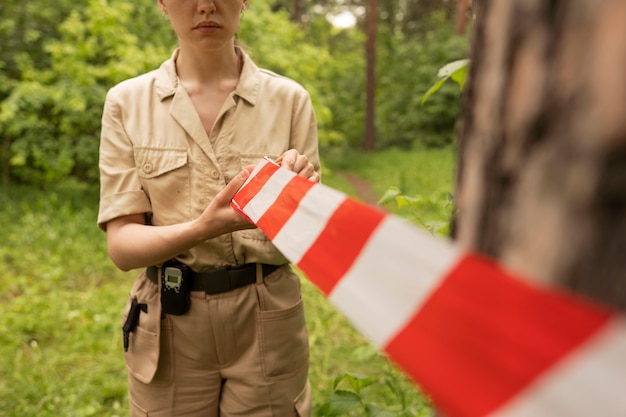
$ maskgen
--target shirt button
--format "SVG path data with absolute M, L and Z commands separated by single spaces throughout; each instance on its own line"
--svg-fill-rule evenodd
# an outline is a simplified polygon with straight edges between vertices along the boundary
M 219 179 L 220 175 L 218 171 L 217 170 L 213 170 L 211 173 L 211 177 L 214 179 Z
M 145 173 L 151 173 L 153 170 L 153 165 L 150 163 L 145 163 L 142 168 Z

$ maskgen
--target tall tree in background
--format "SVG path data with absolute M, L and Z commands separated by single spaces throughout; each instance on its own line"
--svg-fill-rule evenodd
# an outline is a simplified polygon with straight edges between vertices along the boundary
M 488 254 L 540 283 L 563 286 L 623 309 L 626 305 L 626 74 L 626 3 L 622 0 L 483 0 L 474 2 L 478 13 L 470 74 L 466 90 L 463 127 L 460 136 L 457 238 L 463 246 Z
M 370 13 L 372 0 L 269 0 L 273 11 L 281 10 L 290 17 L 299 14 L 302 31 L 317 30 L 324 26 L 321 20 L 351 12 L 357 20 L 357 26 L 343 32 L 353 32 L 349 36 L 331 28 L 321 37 L 310 36 L 312 40 L 328 48 L 336 61 L 349 60 L 353 64 L 341 93 L 337 89 L 328 94 L 349 99 L 334 108 L 333 117 L 337 131 L 352 146 L 367 150 L 380 149 L 391 146 L 408 147 L 417 142 L 426 146 L 444 146 L 454 141 L 450 127 L 459 114 L 457 91 L 440 94 L 426 106 L 420 106 L 420 99 L 432 83 L 438 68 L 451 61 L 467 57 L 466 40 L 458 38 L 451 40 L 455 3 L 451 0 L 375 0 L 375 11 Z M 363 35 L 363 53 L 362 57 L 346 56 L 345 49 L 353 51 L 357 45 L 351 42 Z M 346 78 L 339 74 L 334 79 L 340 84 Z M 296 7 L 302 7 L 301 13 L 296 13 Z
M 373 150 L 375 146 L 375 101 L 376 79 L 376 40 L 378 15 L 377 10 L 377 0 L 369 0 L 369 5 L 367 15 L 367 30 L 366 53 L 367 68 L 366 105 L 364 144 L 364 150 L 369 151 Z
M 291 20 L 295 22 L 301 22 L 303 13 L 303 0 L 293 0 L 293 10 L 291 16 Z
M 379 16 L 381 26 L 385 26 L 389 29 L 390 33 L 399 34 L 409 37 L 419 37 L 424 35 L 428 30 L 432 30 L 433 26 L 438 23 L 431 18 L 434 12 L 442 12 L 449 16 L 453 16 L 456 5 L 454 1 L 428 0 L 380 0 L 379 7 Z

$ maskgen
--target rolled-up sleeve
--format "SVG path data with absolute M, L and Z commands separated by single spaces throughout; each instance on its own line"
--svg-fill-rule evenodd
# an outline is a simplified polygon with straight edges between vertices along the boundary
M 100 183 L 100 202 L 97 222 L 100 229 L 105 230 L 107 222 L 118 217 L 126 215 L 151 212 L 151 205 L 149 199 L 143 190 L 137 172 L 134 155 L 133 145 L 124 128 L 123 113 L 116 96 L 115 90 L 111 90 L 107 95 L 103 111 L 101 137 L 99 155 Z

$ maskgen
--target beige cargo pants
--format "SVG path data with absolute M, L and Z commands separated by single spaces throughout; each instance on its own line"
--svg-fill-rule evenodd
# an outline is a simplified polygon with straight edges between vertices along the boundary
M 232 417 L 236 416 L 263 417 L 309 417 L 311 413 L 311 397 L 308 375 L 309 348 L 298 276 L 286 265 L 264 278 L 259 270 L 256 284 L 217 295 L 208 295 L 202 292 L 192 292 L 190 310 L 184 316 L 162 316 L 157 286 L 141 274 L 132 288 L 125 312 L 126 317 L 133 297 L 147 305 L 147 313 L 141 312 L 138 327 L 130 334 L 129 347 L 125 357 L 129 380 L 131 416 L 170 417 Z

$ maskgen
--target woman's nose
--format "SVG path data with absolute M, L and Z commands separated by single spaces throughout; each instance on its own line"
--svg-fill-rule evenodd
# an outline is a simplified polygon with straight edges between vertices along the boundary
M 215 12 L 216 8 L 214 0 L 199 0 L 198 3 L 198 11 L 200 14 L 204 14 L 209 15 Z

